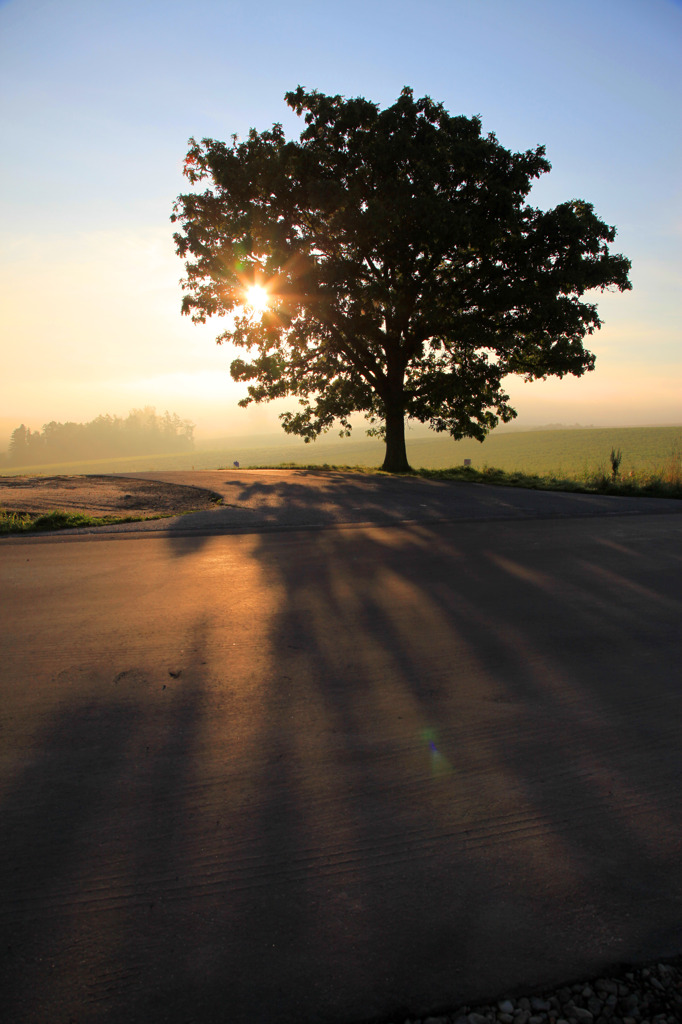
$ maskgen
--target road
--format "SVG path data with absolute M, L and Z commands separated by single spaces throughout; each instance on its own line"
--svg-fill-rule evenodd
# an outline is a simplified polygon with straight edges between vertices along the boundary
M 192 517 L 157 523 L 151 532 L 22 539 L 0 544 L 3 652 L 0 691 L 0 934 L 0 1019 L 20 1023 L 346 1024 L 373 1019 L 387 1021 L 596 974 L 611 965 L 682 953 L 682 833 L 679 810 L 682 719 L 682 516 L 676 503 L 570 505 L 517 505 L 476 520 L 469 491 L 459 519 L 429 520 L 430 509 L 390 524 L 325 523 L 277 530 L 270 512 L 237 533 Z

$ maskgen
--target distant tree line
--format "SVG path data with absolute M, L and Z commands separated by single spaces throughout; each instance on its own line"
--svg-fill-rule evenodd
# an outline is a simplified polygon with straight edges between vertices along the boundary
M 147 406 L 143 409 L 133 409 L 126 418 L 102 414 L 88 423 L 65 422 L 61 423 L 53 421 L 44 425 L 41 431 L 33 431 L 22 424 L 12 432 L 5 463 L 11 465 L 25 465 L 133 455 L 147 455 L 188 451 L 194 447 L 194 424 L 166 411 L 163 415 L 157 415 L 155 408 Z

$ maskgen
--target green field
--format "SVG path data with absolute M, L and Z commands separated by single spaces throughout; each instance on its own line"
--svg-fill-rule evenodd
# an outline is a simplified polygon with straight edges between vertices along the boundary
M 584 428 L 495 432 L 482 444 L 469 440 L 455 442 L 444 436 L 408 432 L 408 457 L 413 468 L 442 469 L 460 465 L 469 457 L 474 468 L 494 467 L 508 471 L 565 476 L 578 476 L 608 468 L 611 448 L 622 450 L 621 475 L 656 470 L 682 450 L 682 426 L 651 427 Z M 309 465 L 380 466 L 383 459 L 383 443 L 358 433 L 357 438 L 341 439 L 332 435 L 308 445 L 287 435 L 255 438 L 239 437 L 221 439 L 203 448 L 198 442 L 195 451 L 178 455 L 143 456 L 19 467 L 1 467 L 0 474 L 7 475 L 99 474 L 174 470 L 230 468 L 236 459 L 242 468 L 290 463 Z
M 408 453 L 413 467 L 444 468 L 462 463 L 464 458 L 471 458 L 473 467 L 493 466 L 505 470 L 539 474 L 550 473 L 560 476 L 577 476 L 609 467 L 609 456 L 612 448 L 622 450 L 621 474 L 655 470 L 682 448 L 682 426 L 664 427 L 583 428 L 493 433 L 482 445 L 472 441 L 444 442 L 437 438 L 421 438 L 412 442 Z

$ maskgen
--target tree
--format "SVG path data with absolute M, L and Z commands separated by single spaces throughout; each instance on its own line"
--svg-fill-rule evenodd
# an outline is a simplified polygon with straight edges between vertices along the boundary
M 516 154 L 504 148 L 492 134 L 483 135 L 479 117 L 452 116 L 428 97 L 416 100 L 406 87 L 394 105 L 382 111 L 370 101 L 306 92 L 300 87 L 285 100 L 306 123 L 299 141 L 286 141 L 281 125 L 227 144 L 212 139 L 190 140 L 184 172 L 192 186 L 209 185 L 178 197 L 171 219 L 183 228 L 174 235 L 178 254 L 187 261 L 182 310 L 199 323 L 214 315 L 233 314 L 231 326 L 217 338 L 248 350 L 251 359 L 231 362 L 232 378 L 249 383 L 242 405 L 293 395 L 299 399 L 299 411 L 282 414 L 284 430 L 311 440 L 338 421 L 348 435 L 351 414 L 362 411 L 386 442 L 385 471 L 407 471 L 404 425 L 406 415 L 458 439 L 468 435 L 482 441 L 491 428 L 516 416 L 503 387 L 506 374 L 521 374 L 528 380 L 589 372 L 595 361 L 582 342 L 601 325 L 595 303 L 580 300 L 591 289 L 629 289 L 629 260 L 608 250 L 616 231 L 601 221 L 587 202 L 573 199 L 545 212 L 524 204 L 534 180 L 551 169 L 542 146 Z M 246 289 L 256 283 L 266 290 L 269 302 L 261 312 L 245 304 Z
M 11 463 L 18 465 L 25 464 L 27 460 L 28 450 L 28 442 L 31 432 L 23 423 L 13 430 L 10 439 L 8 450 L 8 458 Z
M 12 432 L 7 461 L 15 465 L 55 462 L 78 459 L 94 459 L 133 454 L 150 454 L 185 451 L 193 447 L 194 424 L 166 411 L 163 417 L 157 415 L 154 407 L 147 406 L 143 409 L 133 409 L 125 419 L 109 415 L 101 415 L 86 423 L 52 421 L 43 425 L 42 432 L 28 430 L 23 424 Z

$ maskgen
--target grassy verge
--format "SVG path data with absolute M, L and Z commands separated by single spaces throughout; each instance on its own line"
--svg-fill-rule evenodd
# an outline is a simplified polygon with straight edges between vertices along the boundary
M 576 477 L 548 474 L 538 475 L 515 471 L 511 472 L 491 467 L 476 470 L 469 467 L 458 467 L 448 470 L 436 470 L 420 469 L 415 474 L 426 479 L 461 480 L 521 488 L 638 497 L 651 497 L 682 498 L 682 476 L 672 477 L 664 472 L 634 473 L 625 477 L 615 477 L 603 470 L 592 471 Z
M 682 498 L 682 457 L 679 451 L 673 451 L 662 465 L 653 470 L 632 470 L 625 474 L 619 473 L 620 451 L 615 468 L 612 460 L 610 471 L 604 464 L 596 469 L 586 469 L 580 474 L 566 474 L 557 473 L 533 474 L 520 471 L 506 471 L 486 466 L 481 471 L 465 466 L 449 470 L 418 470 L 420 476 L 431 479 L 461 479 L 523 488 L 638 497 L 649 497 Z M 615 453 L 612 449 L 612 459 Z
M 652 471 L 630 471 L 627 475 L 614 474 L 603 466 L 574 475 L 558 473 L 534 474 L 516 470 L 512 471 L 486 466 L 481 469 L 460 466 L 444 469 L 419 468 L 406 475 L 436 480 L 457 480 L 521 488 L 638 497 L 651 497 L 682 498 L 682 456 L 677 452 L 672 454 L 662 466 Z M 298 469 L 313 472 L 333 471 L 366 474 L 382 474 L 382 469 L 348 465 L 282 463 L 277 466 L 263 466 L 254 468 Z
M 342 472 L 367 475 L 385 475 L 389 476 L 392 474 L 386 474 L 378 467 L 363 465 L 357 465 L 322 463 L 279 462 L 275 464 L 271 463 L 242 467 L 251 470 L 293 470 L 311 472 Z M 221 471 L 228 471 L 233 467 L 217 467 Z
M 82 527 L 94 527 L 140 521 L 153 518 L 162 518 L 162 515 L 148 516 L 129 516 L 125 517 L 109 516 L 98 517 L 83 513 L 56 510 L 48 513 L 36 514 L 0 509 L 0 534 L 20 533 L 59 530 L 64 529 Z

